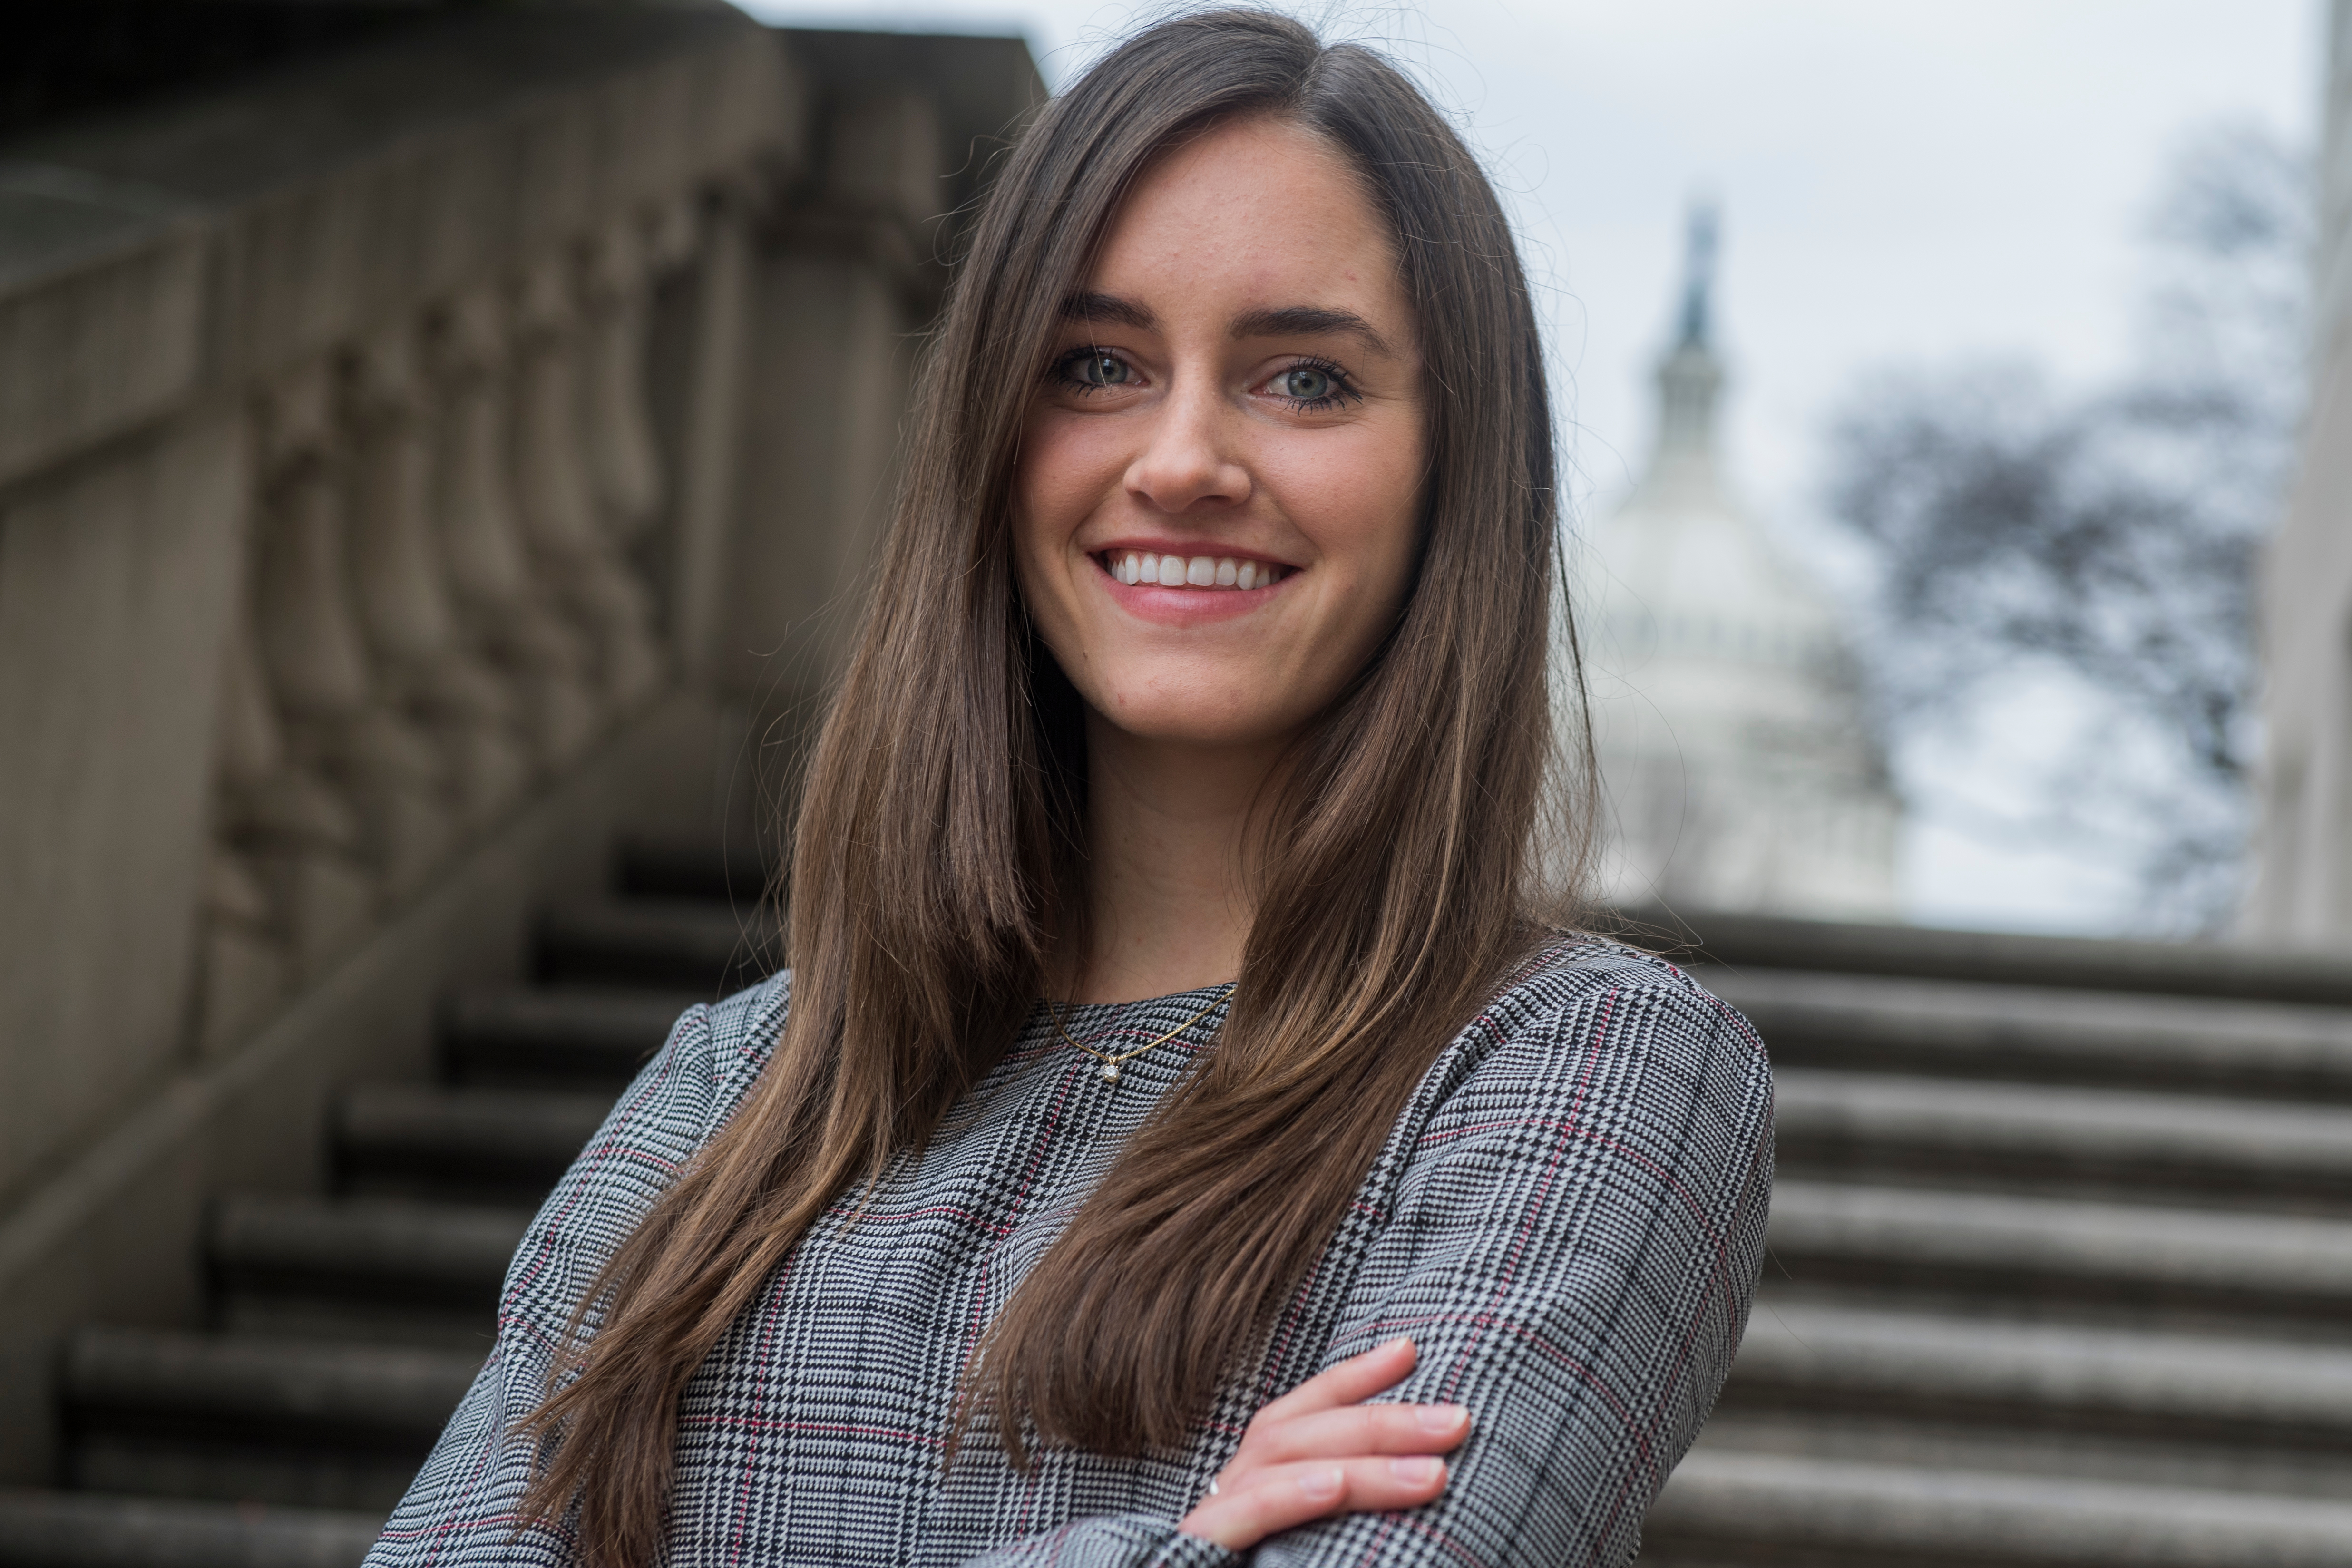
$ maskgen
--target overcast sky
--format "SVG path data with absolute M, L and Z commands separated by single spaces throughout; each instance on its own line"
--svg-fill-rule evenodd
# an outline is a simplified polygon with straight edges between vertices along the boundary
M 1648 370 L 1667 327 L 1687 202 L 1701 192 L 1720 202 L 1725 229 L 1717 329 L 1733 374 L 1728 438 L 1738 482 L 1784 539 L 1808 549 L 1822 537 L 1814 504 L 1824 419 L 1858 375 L 1874 367 L 2002 355 L 2032 357 L 2071 381 L 2114 371 L 2126 358 L 2141 263 L 2136 237 L 2166 156 L 2182 135 L 2220 120 L 2252 120 L 2307 142 L 2316 118 L 2321 11 L 2316 0 L 1975 0 L 1966 5 L 1853 0 L 1446 0 L 1441 5 L 1291 7 L 1332 35 L 1378 41 L 1430 84 L 1463 121 L 1516 205 L 1551 319 L 1586 506 L 1606 506 L 1640 467 L 1651 428 Z M 1945 923 L 2096 929 L 2116 919 L 2117 879 L 2059 855 L 2011 855 L 1931 821 L 1910 834 L 1904 876 L 1913 915 Z M 770 19 L 828 25 L 1024 34 L 1054 83 L 1159 7 L 1073 0 L 908 5 L 814 0 L 749 7 Z

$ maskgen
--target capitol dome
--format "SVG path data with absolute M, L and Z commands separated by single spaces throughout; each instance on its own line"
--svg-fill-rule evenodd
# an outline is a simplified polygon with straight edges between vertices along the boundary
M 1778 545 L 1735 497 L 1720 471 L 1717 423 L 1724 372 L 1712 347 L 1709 317 L 1715 225 L 1709 213 L 1692 219 L 1689 275 L 1675 345 L 1658 367 L 1658 440 L 1646 474 L 1624 502 L 1592 531 L 1579 557 L 1579 610 L 1603 790 L 1602 897 L 1614 904 L 1866 919 L 1895 918 L 1894 840 L 1901 810 L 1863 700 L 1857 665 L 1836 607 L 1804 564 Z

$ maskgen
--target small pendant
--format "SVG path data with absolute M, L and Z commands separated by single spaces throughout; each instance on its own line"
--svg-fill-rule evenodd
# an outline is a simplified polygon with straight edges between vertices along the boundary
M 1104 1082 L 1116 1082 L 1120 1075 L 1118 1067 L 1115 1063 L 1106 1062 L 1099 1068 L 1098 1076 Z

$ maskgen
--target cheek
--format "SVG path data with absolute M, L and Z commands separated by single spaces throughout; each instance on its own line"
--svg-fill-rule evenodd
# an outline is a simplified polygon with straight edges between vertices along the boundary
M 1285 489 L 1297 499 L 1294 516 L 1336 564 L 1344 563 L 1345 590 L 1370 615 L 1385 615 L 1401 600 L 1417 546 L 1423 476 L 1420 443 L 1408 435 L 1332 444 L 1286 475 Z
M 1085 521 L 1110 483 L 1120 474 L 1119 455 L 1106 437 L 1109 433 L 1083 422 L 1057 416 L 1057 411 L 1045 410 L 1032 418 L 1024 428 L 1022 455 L 1014 479 L 1016 502 L 1044 545 L 1057 542 L 1045 537 L 1058 529 L 1065 538 Z
M 1358 480 L 1349 495 L 1348 524 L 1354 533 L 1359 569 L 1352 587 L 1358 607 L 1353 620 L 1350 657 L 1360 664 L 1388 633 L 1403 609 L 1420 545 L 1423 477 L 1418 442 L 1398 442 L 1358 469 Z
M 1032 421 L 1025 430 L 1013 487 L 1013 536 L 1016 570 L 1024 593 L 1031 600 L 1033 611 L 1043 608 L 1040 599 L 1051 599 L 1051 584 L 1045 570 L 1058 555 L 1059 548 L 1084 514 L 1075 508 L 1067 465 L 1047 421 Z
M 1047 415 L 1032 419 L 1024 428 L 1021 455 L 1013 476 L 1011 528 L 1015 576 L 1021 595 L 1039 635 L 1074 679 L 1091 664 L 1085 650 L 1083 626 L 1069 547 L 1072 536 L 1091 516 L 1099 488 L 1084 470 L 1084 454 L 1066 424 Z

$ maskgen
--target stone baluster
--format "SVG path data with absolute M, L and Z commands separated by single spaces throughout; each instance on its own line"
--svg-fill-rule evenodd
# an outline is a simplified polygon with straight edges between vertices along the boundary
M 441 757 L 424 735 L 379 700 L 352 600 L 346 561 L 345 455 L 335 416 L 334 381 L 325 362 L 314 361 L 282 380 L 267 399 L 257 621 L 261 653 L 293 752 L 332 781 L 357 810 L 364 852 L 385 895 L 396 897 L 415 888 L 448 851 L 453 834 Z
M 708 193 L 698 189 L 679 193 L 654 206 L 642 233 L 648 281 L 656 281 L 682 269 L 698 260 L 705 247 L 703 208 L 707 200 L 719 200 L 730 185 L 751 177 L 743 175 L 739 181 L 723 182 Z
M 591 462 L 599 516 L 609 536 L 625 545 L 638 538 L 653 522 L 664 500 L 664 479 L 646 402 L 646 353 L 652 256 L 640 225 L 631 219 L 614 224 L 592 249 L 585 271 L 585 378 L 583 389 L 583 437 Z
M 530 758 L 512 721 L 511 693 L 475 655 L 459 632 L 432 517 L 433 458 L 417 333 L 406 323 L 376 334 L 352 359 L 346 387 L 353 454 L 350 490 L 352 590 L 385 699 L 424 727 L 442 749 L 460 820 L 478 826 L 518 798 L 529 779 Z
M 218 740 L 219 820 L 206 885 L 205 967 L 197 1030 L 207 1051 L 240 1038 L 268 1015 L 286 988 L 364 934 L 375 900 L 375 883 L 357 857 L 362 834 L 347 802 L 291 753 L 271 699 L 249 601 L 232 635 L 224 665 Z
M 497 292 L 482 287 L 460 297 L 446 312 L 436 341 L 439 416 L 433 507 L 450 588 L 460 622 L 516 689 L 519 721 L 540 768 L 552 770 L 579 755 L 597 731 L 593 648 L 534 579 L 513 506 L 509 463 L 509 315 Z
M 582 352 L 569 256 L 555 254 L 527 270 L 520 293 L 516 348 L 515 423 L 515 494 L 524 535 L 538 570 L 591 636 L 598 655 L 598 676 L 606 701 L 614 710 L 625 707 L 650 691 L 660 676 L 660 660 L 653 634 L 649 593 L 601 520 L 582 445 L 583 398 Z

